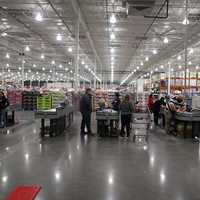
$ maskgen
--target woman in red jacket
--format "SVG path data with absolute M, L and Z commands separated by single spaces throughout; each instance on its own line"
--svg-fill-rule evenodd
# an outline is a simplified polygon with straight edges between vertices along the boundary
M 153 95 L 151 93 L 148 98 L 148 100 L 147 105 L 150 111 L 151 113 L 152 111 L 154 102 L 153 101 Z

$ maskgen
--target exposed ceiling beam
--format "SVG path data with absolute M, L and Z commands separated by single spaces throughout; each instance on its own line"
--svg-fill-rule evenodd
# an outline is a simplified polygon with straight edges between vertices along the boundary
M 179 40 L 178 44 L 176 43 L 175 45 L 173 44 L 169 46 L 168 47 L 166 51 L 163 51 L 156 56 L 152 59 L 151 59 L 149 63 L 148 63 L 143 67 L 148 68 L 157 64 L 159 64 L 159 62 L 166 60 L 179 53 L 184 50 L 184 39 L 181 40 Z M 198 41 L 199 43 L 199 35 L 198 35 L 200 31 L 200 25 L 197 25 L 195 24 L 192 29 L 190 27 L 190 32 L 188 34 L 188 38 L 190 38 L 188 42 L 188 46 L 190 46 L 196 44 Z
M 101 67 L 102 69 L 102 63 L 100 58 L 96 50 L 93 40 L 89 31 L 89 29 L 85 21 L 81 10 L 78 2 L 76 1 L 78 0 L 70 0 L 75 13 L 76 13 L 77 17 L 79 14 L 80 18 L 80 23 L 83 28 L 85 31 L 86 35 L 88 39 L 93 52 L 97 60 L 97 61 Z

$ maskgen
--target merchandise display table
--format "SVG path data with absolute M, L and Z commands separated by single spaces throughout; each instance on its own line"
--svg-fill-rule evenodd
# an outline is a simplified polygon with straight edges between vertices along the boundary
M 41 137 L 43 137 L 47 134 L 49 134 L 52 138 L 52 136 L 56 136 L 63 133 L 65 129 L 65 128 L 70 126 L 73 120 L 73 116 L 74 108 L 75 107 L 67 105 L 69 106 L 62 107 L 58 107 L 54 109 L 46 110 L 35 111 L 35 118 L 37 118 L 41 119 Z M 50 125 L 49 126 L 45 126 L 45 120 L 49 120 L 50 121 Z
M 175 117 L 176 123 L 176 124 L 179 123 L 183 123 L 184 125 L 184 131 L 183 135 L 185 139 L 186 138 L 186 134 L 187 128 L 188 125 L 192 125 L 192 136 L 194 139 L 197 135 L 198 138 L 200 135 L 199 131 L 200 129 L 200 111 L 194 111 L 190 112 L 186 112 L 180 113 L 176 113 Z
M 104 109 L 106 110 L 98 111 L 96 112 L 97 128 L 97 134 L 102 137 L 109 136 L 118 136 L 118 132 L 119 118 L 119 113 L 111 109 Z

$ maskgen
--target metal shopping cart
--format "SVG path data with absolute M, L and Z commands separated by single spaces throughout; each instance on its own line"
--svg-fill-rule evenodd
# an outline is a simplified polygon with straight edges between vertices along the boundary
M 148 107 L 144 106 L 135 106 L 134 112 L 132 118 L 132 125 L 133 137 L 133 141 L 145 139 L 145 141 L 148 141 L 148 135 L 150 127 L 151 119 L 150 115 L 150 111 L 149 111 Z

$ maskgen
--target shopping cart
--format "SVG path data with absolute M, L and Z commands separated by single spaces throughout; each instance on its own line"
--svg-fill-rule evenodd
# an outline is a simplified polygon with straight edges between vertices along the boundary
M 145 141 L 148 141 L 148 135 L 150 127 L 151 119 L 150 112 L 148 108 L 149 107 L 143 106 L 136 106 L 134 110 L 134 112 L 132 116 L 132 124 L 133 140 L 134 142 L 138 140 L 141 141 L 139 140 L 145 139 Z

